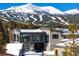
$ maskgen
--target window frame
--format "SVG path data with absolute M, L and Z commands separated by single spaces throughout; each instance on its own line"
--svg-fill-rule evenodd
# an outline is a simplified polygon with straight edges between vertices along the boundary
M 52 39 L 59 39 L 59 34 L 52 34 Z

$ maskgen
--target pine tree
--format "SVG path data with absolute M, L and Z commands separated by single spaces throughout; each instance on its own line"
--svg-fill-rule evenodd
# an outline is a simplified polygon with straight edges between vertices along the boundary
M 2 19 L 0 19 L 0 52 L 3 52 L 5 48 L 4 47 L 6 43 L 6 40 L 3 38 L 6 38 L 5 35 L 4 29 L 2 21 Z
M 68 25 L 68 27 L 70 34 L 66 36 L 70 39 L 71 38 L 72 38 L 72 42 L 66 42 L 68 43 L 64 46 L 66 46 L 63 51 L 62 54 L 64 56 L 79 56 L 79 42 L 78 44 L 75 40 L 77 37 L 78 36 L 74 33 L 76 33 L 78 29 L 77 28 L 77 24 L 72 23 Z

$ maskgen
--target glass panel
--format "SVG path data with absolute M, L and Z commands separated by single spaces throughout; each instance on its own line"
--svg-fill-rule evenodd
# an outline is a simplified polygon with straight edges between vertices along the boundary
M 19 35 L 17 33 L 17 41 L 19 41 Z
M 14 41 L 16 41 L 16 34 L 14 34 Z
M 58 39 L 58 34 L 53 34 L 52 37 L 52 39 Z

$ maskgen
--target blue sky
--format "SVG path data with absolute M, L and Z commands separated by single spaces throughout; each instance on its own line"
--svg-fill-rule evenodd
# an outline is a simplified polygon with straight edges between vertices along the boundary
M 59 9 L 63 11 L 67 10 L 72 9 L 78 8 L 79 10 L 79 3 L 31 3 L 38 6 L 52 6 Z M 18 6 L 26 4 L 27 3 L 0 3 L 0 10 L 10 8 L 8 7 L 14 6 Z

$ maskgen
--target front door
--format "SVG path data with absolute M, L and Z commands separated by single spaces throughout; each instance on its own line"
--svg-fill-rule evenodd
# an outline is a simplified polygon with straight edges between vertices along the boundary
M 34 50 L 37 52 L 42 52 L 44 49 L 44 43 L 38 42 L 40 43 L 34 43 Z

